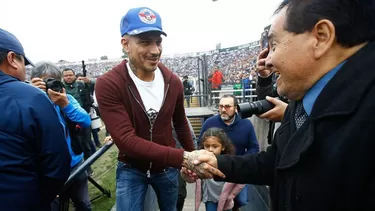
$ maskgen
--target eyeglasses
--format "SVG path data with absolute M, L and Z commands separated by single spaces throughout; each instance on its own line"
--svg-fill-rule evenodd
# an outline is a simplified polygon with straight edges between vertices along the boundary
M 226 110 L 232 107 L 235 107 L 232 105 L 219 105 L 219 109 L 221 109 L 225 108 Z

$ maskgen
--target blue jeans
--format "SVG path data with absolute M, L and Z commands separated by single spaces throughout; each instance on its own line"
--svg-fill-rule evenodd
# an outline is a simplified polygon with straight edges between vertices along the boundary
M 218 203 L 210 202 L 206 202 L 205 205 L 206 211 L 217 211 Z M 232 211 L 230 210 L 225 210 L 228 211 Z
M 156 194 L 151 185 L 148 185 L 148 188 L 146 193 L 144 207 L 144 211 L 153 211 L 157 210 L 158 207 L 157 202 L 157 198 Z M 177 210 L 178 211 L 182 211 L 184 206 L 185 199 L 187 194 L 186 186 L 186 182 L 181 178 L 180 174 L 178 174 L 179 182 L 178 191 Z
M 139 170 L 121 162 L 118 162 L 118 165 L 116 175 L 116 211 L 126 211 L 130 210 L 141 211 L 144 209 L 145 198 L 149 183 L 153 188 L 157 196 L 160 210 L 167 211 L 175 211 L 177 202 L 178 192 L 178 170 L 174 168 L 168 168 L 161 172 L 156 174 L 151 174 L 150 178 L 147 177 L 147 175 Z
M 144 205 L 144 210 L 142 211 L 153 211 L 157 210 L 158 207 L 157 202 L 157 198 L 156 194 L 151 185 L 148 185 L 148 188 L 146 192 L 145 200 Z
M 269 201 L 269 192 L 267 188 L 268 187 L 262 186 L 252 185 L 248 185 L 249 192 L 248 190 L 249 198 L 249 203 L 245 206 L 241 209 L 243 210 L 250 211 L 268 211 L 270 210 Z
M 190 102 L 191 102 L 190 98 L 192 97 L 188 96 L 185 96 L 186 101 L 187 103 L 187 107 L 190 107 Z
M 234 201 L 238 208 L 245 206 L 248 202 L 249 201 L 249 197 L 248 192 L 249 192 L 247 183 L 244 188 L 241 191 L 235 198 Z

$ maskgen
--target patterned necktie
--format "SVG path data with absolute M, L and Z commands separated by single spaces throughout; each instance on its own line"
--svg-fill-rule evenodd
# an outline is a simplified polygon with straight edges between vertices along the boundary
M 308 116 L 303 107 L 303 105 L 302 101 L 300 101 L 296 103 L 295 113 L 295 117 L 294 115 L 297 130 L 301 127 L 306 120 Z

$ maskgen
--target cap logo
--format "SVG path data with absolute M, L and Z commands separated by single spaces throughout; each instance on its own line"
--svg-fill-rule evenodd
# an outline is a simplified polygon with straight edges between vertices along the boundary
M 147 24 L 154 24 L 156 21 L 156 15 L 149 9 L 142 9 L 138 14 L 139 17 L 141 21 Z

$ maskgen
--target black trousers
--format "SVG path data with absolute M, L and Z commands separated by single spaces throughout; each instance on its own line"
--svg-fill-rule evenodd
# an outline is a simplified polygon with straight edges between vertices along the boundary
M 64 193 L 60 197 L 55 199 L 51 204 L 51 211 L 59 211 L 60 209 L 60 200 L 61 198 L 70 199 L 73 203 L 76 211 L 90 211 L 92 210 L 88 190 L 88 176 L 85 170 L 84 172 L 80 174 L 77 178 Z M 73 172 L 83 161 L 82 162 L 74 167 L 71 172 Z
M 82 149 L 84 154 L 84 159 L 86 160 L 95 152 L 93 148 L 92 147 L 93 144 L 94 148 L 96 148 L 91 139 L 91 127 L 86 127 L 88 128 L 83 128 L 80 134 L 81 144 Z

